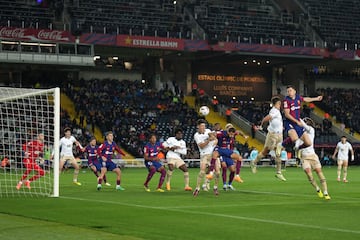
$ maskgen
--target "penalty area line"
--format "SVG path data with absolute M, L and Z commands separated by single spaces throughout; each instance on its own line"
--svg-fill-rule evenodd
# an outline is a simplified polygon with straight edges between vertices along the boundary
M 309 225 L 299 223 L 295 223 L 265 219 L 248 217 L 231 215 L 227 214 L 223 214 L 207 212 L 193 211 L 181 209 L 174 209 L 161 207 L 157 207 L 145 205 L 126 203 L 111 201 L 91 199 L 78 198 L 74 197 L 59 197 L 65 199 L 84 201 L 100 203 L 110 203 L 110 204 L 126 206 L 133 207 L 151 209 L 158 209 L 176 212 L 182 213 L 202 215 L 205 215 L 213 217 L 231 218 L 232 219 L 243 220 L 257 222 L 272 224 L 297 227 L 312 229 L 323 230 L 346 233 L 359 234 L 360 236 L 360 231 L 356 230 L 337 228 L 319 226 Z

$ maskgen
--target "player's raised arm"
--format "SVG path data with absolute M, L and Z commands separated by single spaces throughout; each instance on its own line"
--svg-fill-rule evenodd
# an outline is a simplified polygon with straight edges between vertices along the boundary
M 262 125 L 263 127 L 264 123 L 269 122 L 272 118 L 273 117 L 269 114 L 265 116 L 262 120 L 259 126 L 259 130 L 262 130 Z
M 315 97 L 303 97 L 303 100 L 306 102 L 320 101 L 324 98 L 321 96 L 322 95 Z
M 237 130 L 236 133 L 240 135 L 246 139 L 249 137 L 249 136 L 244 133 L 243 131 L 239 130 Z

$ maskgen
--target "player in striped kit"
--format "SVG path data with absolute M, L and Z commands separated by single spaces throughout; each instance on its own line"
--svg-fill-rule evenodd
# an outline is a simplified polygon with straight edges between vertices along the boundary
M 93 136 L 90 140 L 88 145 L 84 148 L 80 148 L 80 150 L 86 154 L 88 159 L 88 165 L 91 169 L 96 177 L 99 178 L 99 174 L 97 173 L 101 173 L 101 168 L 102 166 L 98 158 L 98 147 L 99 147 L 96 143 L 96 138 L 94 137 Z M 111 184 L 107 182 L 106 177 L 106 175 L 104 175 L 103 181 L 104 181 L 106 186 L 111 186 Z
M 116 182 L 116 190 L 126 190 L 120 185 L 121 181 L 121 171 L 119 167 L 112 161 L 112 157 L 115 151 L 124 156 L 125 156 L 125 154 L 117 145 L 113 140 L 114 138 L 113 133 L 110 131 L 106 133 L 106 139 L 103 144 L 100 145 L 98 149 L 98 154 L 101 158 L 101 164 L 102 164 L 100 177 L 98 179 L 98 183 L 97 188 L 99 191 L 102 187 L 102 182 L 107 171 L 111 171 L 115 173 L 117 175 Z
M 297 94 L 294 86 L 290 85 L 287 88 L 287 95 L 284 100 L 283 103 L 285 117 L 284 124 L 285 131 L 288 135 L 288 138 L 285 139 L 282 144 L 279 144 L 276 149 L 276 154 L 280 155 L 282 147 L 295 142 L 295 150 L 298 150 L 302 143 L 304 145 L 301 147 L 307 147 L 312 144 L 310 136 L 306 133 L 300 121 L 300 117 L 301 111 L 300 112 L 302 102 L 306 102 L 321 101 L 323 96 L 311 97 L 303 97 Z
M 144 154 L 145 166 L 146 166 L 148 170 L 148 174 L 146 180 L 144 184 L 145 191 L 149 192 L 151 191 L 148 185 L 153 176 L 157 171 L 161 174 L 158 185 L 156 191 L 159 192 L 165 192 L 162 188 L 162 186 L 166 176 L 166 171 L 159 158 L 158 159 L 158 155 L 163 147 L 161 143 L 157 141 L 157 138 L 155 134 L 151 134 L 149 140 L 149 141 L 144 147 Z
M 223 185 L 224 190 L 231 189 L 229 190 L 234 190 L 232 183 L 234 179 L 236 169 L 235 164 L 238 161 L 242 161 L 242 158 L 238 151 L 234 149 L 235 140 L 235 136 L 239 134 L 245 138 L 249 138 L 245 134 L 239 131 L 236 131 L 232 124 L 227 124 L 225 127 L 226 130 L 219 131 L 217 132 L 218 146 L 214 150 L 211 162 L 210 173 L 206 176 L 209 180 L 213 178 L 213 173 L 215 161 L 220 156 L 221 160 L 222 175 L 224 186 Z M 230 172 L 228 184 L 226 181 L 227 176 L 226 172 L 228 168 Z M 238 181 L 241 182 L 243 181 Z

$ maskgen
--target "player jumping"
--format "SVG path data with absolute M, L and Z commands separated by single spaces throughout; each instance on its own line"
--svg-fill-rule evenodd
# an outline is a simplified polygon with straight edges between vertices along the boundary
M 317 154 L 315 152 L 313 143 L 315 135 L 314 125 L 315 125 L 311 118 L 305 118 L 304 121 L 300 119 L 302 125 L 305 129 L 309 135 L 312 142 L 311 146 L 304 148 L 300 150 L 300 161 L 301 159 L 303 169 L 307 176 L 310 183 L 317 191 L 317 195 L 321 198 L 325 198 L 325 200 L 330 200 L 331 198 L 328 193 L 327 184 L 325 177 L 322 171 L 321 165 Z M 316 172 L 321 183 L 322 189 L 318 186 L 312 174 L 312 169 Z
M 306 102 L 321 101 L 323 96 L 313 97 L 303 97 L 297 94 L 294 86 L 290 85 L 287 88 L 287 95 L 283 102 L 285 118 L 284 123 L 285 130 L 289 137 L 285 139 L 282 144 L 279 144 L 276 149 L 276 154 L 280 155 L 282 147 L 283 147 L 291 143 L 295 143 L 295 150 L 297 151 L 301 145 L 300 140 L 302 140 L 303 147 L 307 147 L 312 144 L 310 136 L 306 133 L 304 128 L 302 126 L 300 120 L 301 108 L 301 104 L 304 100 Z
M 250 161 L 250 165 L 253 173 L 256 173 L 256 166 L 259 161 L 267 155 L 270 151 L 275 150 L 278 145 L 283 141 L 283 121 L 280 110 L 281 106 L 281 101 L 279 97 L 273 97 L 271 100 L 273 106 L 269 112 L 269 114 L 262 119 L 259 129 L 262 129 L 262 125 L 266 122 L 270 122 L 267 129 L 268 131 L 266 138 L 263 150 L 257 156 L 254 161 Z M 281 163 L 280 152 L 276 152 L 275 156 L 276 172 L 275 178 L 276 177 L 282 181 L 286 181 L 285 177 L 282 174 L 281 167 Z

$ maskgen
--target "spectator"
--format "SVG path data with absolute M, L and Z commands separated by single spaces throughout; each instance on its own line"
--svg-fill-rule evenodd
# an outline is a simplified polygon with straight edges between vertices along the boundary
M 5 155 L 1 161 L 1 168 L 5 170 L 9 168 L 10 168 L 10 162 L 7 156 L 6 157 Z
M 219 102 L 216 96 L 214 96 L 212 100 L 213 111 L 216 112 L 218 112 L 218 106 Z
M 225 112 L 226 119 L 227 123 L 231 123 L 231 119 L 232 109 L 231 108 L 227 108 Z

